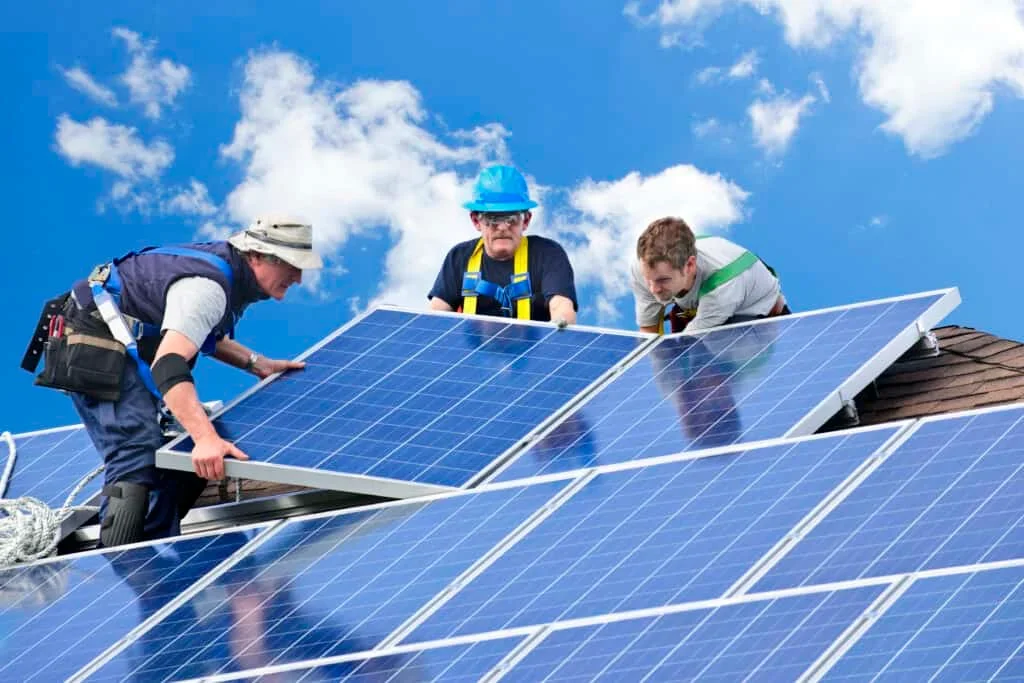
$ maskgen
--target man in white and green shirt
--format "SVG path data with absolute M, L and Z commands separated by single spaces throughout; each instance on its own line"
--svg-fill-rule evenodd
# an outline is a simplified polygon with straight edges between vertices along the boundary
M 672 332 L 701 330 L 720 325 L 790 313 L 776 276 L 756 255 L 723 238 L 710 236 L 696 239 L 691 229 L 681 218 L 667 217 L 652 222 L 637 241 L 637 259 L 631 267 L 631 280 L 635 299 L 637 324 L 641 331 L 662 333 L 665 319 L 670 319 Z M 666 313 L 666 308 L 672 304 L 674 308 Z

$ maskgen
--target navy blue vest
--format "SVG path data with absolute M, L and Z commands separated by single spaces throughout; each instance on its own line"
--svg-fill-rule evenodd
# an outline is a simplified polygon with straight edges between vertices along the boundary
M 268 298 L 258 284 L 254 274 L 244 256 L 226 242 L 205 242 L 176 245 L 209 252 L 226 260 L 231 265 L 234 282 L 230 285 L 218 267 L 198 258 L 165 254 L 131 253 L 114 261 L 120 274 L 122 291 L 119 308 L 124 314 L 158 326 L 163 321 L 167 291 L 172 284 L 181 278 L 197 276 L 208 278 L 219 283 L 225 292 L 228 304 L 224 315 L 212 332 L 218 339 L 230 332 L 249 304 Z M 92 294 L 85 278 L 75 283 L 73 290 L 80 305 L 86 309 L 93 309 Z M 146 348 L 143 356 L 151 356 L 155 351 L 155 342 L 151 348 Z M 140 344 L 140 352 L 151 344 Z

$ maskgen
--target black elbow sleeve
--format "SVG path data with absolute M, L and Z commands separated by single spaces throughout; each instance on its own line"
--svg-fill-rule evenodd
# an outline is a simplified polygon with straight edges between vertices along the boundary
M 152 378 L 163 396 L 174 386 L 182 382 L 195 383 L 187 360 L 179 354 L 172 353 L 160 357 L 151 367 Z

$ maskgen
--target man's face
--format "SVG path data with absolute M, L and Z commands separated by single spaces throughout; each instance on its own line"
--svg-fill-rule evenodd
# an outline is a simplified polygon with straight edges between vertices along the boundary
M 258 283 L 265 294 L 277 300 L 283 299 L 289 287 L 293 284 L 301 283 L 303 271 L 273 255 L 259 254 L 253 254 L 250 258 L 249 262 Z
M 662 304 L 668 304 L 678 294 L 689 290 L 693 286 L 696 274 L 696 258 L 692 255 L 681 270 L 676 268 L 666 261 L 660 261 L 652 267 L 645 263 L 641 263 L 641 273 L 646 285 L 653 296 Z
M 530 212 L 517 212 L 490 213 L 476 212 L 471 213 L 471 219 L 475 227 L 483 236 L 485 251 L 490 258 L 501 261 L 512 259 L 529 223 L 531 216 Z

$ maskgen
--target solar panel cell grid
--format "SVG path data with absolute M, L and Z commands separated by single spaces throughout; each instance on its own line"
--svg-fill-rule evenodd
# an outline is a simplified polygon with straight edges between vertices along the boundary
M 586 680 L 717 681 L 754 680 L 773 681 L 796 680 L 873 601 L 883 590 L 876 586 L 730 605 L 712 609 L 677 612 L 671 614 L 553 631 L 503 678 L 507 681 Z
M 792 435 L 794 427 L 870 362 L 903 331 L 940 302 L 942 295 L 923 296 L 735 326 L 691 336 L 666 337 L 580 408 L 572 424 L 540 441 L 509 464 L 495 479 L 505 481 L 589 466 L 595 466 Z M 830 417 L 827 413 L 801 433 L 809 433 Z
M 34 497 L 55 508 L 60 507 L 80 480 L 102 463 L 85 429 L 80 426 L 14 436 L 16 451 L 15 467 L 4 498 Z M 98 496 L 102 483 L 98 478 L 91 483 L 77 496 L 76 503 L 83 504 Z M 0 472 L 6 460 L 6 448 L 0 443 Z
M 843 681 L 934 680 L 963 681 L 1020 680 L 1024 675 L 1024 567 L 1011 567 L 917 580 L 860 638 L 826 674 L 825 680 Z
M 417 642 L 475 633 L 719 597 L 806 515 L 895 433 L 896 429 L 881 429 L 809 440 L 759 449 L 599 474 L 419 626 L 409 639 Z
M 230 408 L 216 421 L 220 432 L 235 441 L 253 460 L 299 468 L 340 472 L 444 486 L 463 486 L 522 438 L 645 341 L 638 336 L 552 328 L 462 317 L 422 315 L 383 310 L 376 312 L 336 336 L 306 358 L 307 369 L 277 379 Z M 173 447 L 178 454 L 190 451 L 192 443 L 186 440 Z
M 832 511 L 755 586 L 755 590 L 766 590 L 1024 557 L 1024 409 L 1012 409 L 924 422 L 889 458 Z
M 90 680 L 120 680 L 125 673 L 143 680 L 167 680 L 238 671 L 370 650 L 560 491 L 566 481 L 528 487 L 503 489 L 344 514 L 291 521 L 252 554 L 238 563 L 187 605 L 170 615 Z

